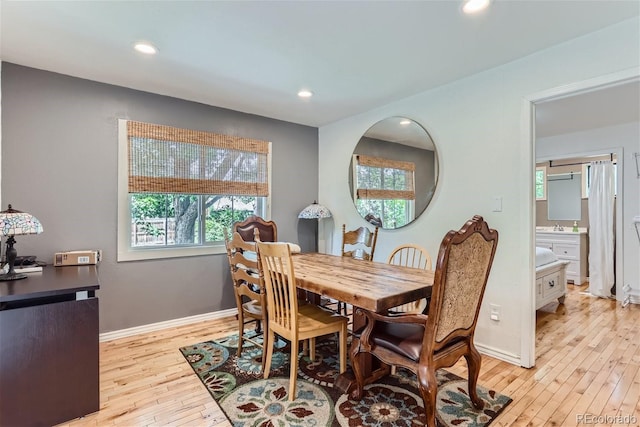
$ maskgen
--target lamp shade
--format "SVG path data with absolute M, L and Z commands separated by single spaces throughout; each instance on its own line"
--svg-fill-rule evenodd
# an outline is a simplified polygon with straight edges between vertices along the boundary
M 298 218 L 307 219 L 315 219 L 328 218 L 332 216 L 330 210 L 322 205 L 321 205 L 314 201 L 314 202 L 306 207 L 299 213 Z
M 0 234 L 7 236 L 22 235 L 35 234 L 39 234 L 43 232 L 43 227 L 38 219 L 31 214 L 12 209 L 12 205 L 9 205 L 8 209 L 4 211 L 0 211 Z

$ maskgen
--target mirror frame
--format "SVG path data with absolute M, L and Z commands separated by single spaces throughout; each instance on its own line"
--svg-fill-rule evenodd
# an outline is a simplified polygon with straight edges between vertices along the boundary
M 361 217 L 371 224 L 387 230 L 399 229 L 412 223 L 422 215 L 430 204 L 436 191 L 439 179 L 439 158 L 437 148 L 431 136 L 424 126 L 412 119 L 402 116 L 391 116 L 376 122 L 365 131 L 354 148 L 349 167 L 348 181 L 350 194 L 356 210 Z M 358 211 L 355 184 L 355 163 L 357 155 L 377 157 L 392 162 L 411 162 L 415 164 L 413 179 L 415 187 L 415 200 L 412 204 L 413 210 L 409 213 L 412 217 L 406 223 L 393 227 L 385 224 L 384 218 L 377 218 L 372 214 L 364 215 Z

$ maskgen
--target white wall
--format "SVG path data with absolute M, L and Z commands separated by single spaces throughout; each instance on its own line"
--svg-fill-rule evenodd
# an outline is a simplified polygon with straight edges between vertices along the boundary
M 348 166 L 352 151 L 360 137 L 372 124 L 388 116 L 408 116 L 424 126 L 434 139 L 439 154 L 440 180 L 432 203 L 418 220 L 403 229 L 380 232 L 375 261 L 384 261 L 392 248 L 399 243 L 414 242 L 425 246 L 435 258 L 442 237 L 449 229 L 457 229 L 474 214 L 481 214 L 500 234 L 497 252 L 477 327 L 476 341 L 482 350 L 518 364 L 523 357 L 523 327 L 526 331 L 524 307 L 530 307 L 534 273 L 532 260 L 533 236 L 533 174 L 534 158 L 531 142 L 523 137 L 523 100 L 529 95 L 560 86 L 635 67 L 640 64 L 639 20 L 635 18 L 502 66 L 438 88 L 320 128 L 319 200 L 333 212 L 333 241 L 333 253 L 338 253 L 340 241 L 339 228 L 343 222 L 352 227 L 366 224 L 353 207 L 347 183 Z M 501 306 L 501 321 L 490 321 L 488 311 L 489 303 Z M 495 195 L 503 198 L 503 212 L 491 212 Z
M 640 247 L 633 222 L 633 217 L 640 214 L 640 180 L 637 175 L 634 153 L 640 152 L 640 121 L 622 125 L 614 126 L 538 139 L 536 143 L 536 157 L 541 158 L 552 158 L 573 157 L 572 154 L 579 153 L 599 152 L 606 153 L 613 152 L 617 149 L 622 148 L 622 156 L 618 160 L 618 168 L 622 168 L 622 181 L 619 187 L 621 191 L 622 213 L 621 236 L 622 240 L 623 282 L 616 278 L 617 286 L 617 297 L 620 301 L 624 295 L 621 290 L 624 284 L 629 284 L 635 295 L 640 295 L 640 278 L 638 268 L 638 261 L 640 257 Z

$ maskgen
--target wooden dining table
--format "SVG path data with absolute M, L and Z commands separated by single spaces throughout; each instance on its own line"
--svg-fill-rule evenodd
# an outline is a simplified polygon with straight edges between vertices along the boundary
M 365 324 L 364 316 L 356 314 L 356 307 L 384 314 L 388 309 L 429 296 L 434 279 L 433 271 L 387 264 L 378 262 L 358 260 L 348 257 L 316 253 L 296 254 L 292 257 L 297 288 L 307 291 L 319 298 L 323 297 L 341 301 L 354 306 L 353 331 Z M 388 373 L 388 367 L 380 363 L 378 367 L 369 359 L 366 370 L 367 382 L 371 382 Z M 350 373 L 340 375 L 335 386 L 345 393 L 349 392 L 355 380 Z

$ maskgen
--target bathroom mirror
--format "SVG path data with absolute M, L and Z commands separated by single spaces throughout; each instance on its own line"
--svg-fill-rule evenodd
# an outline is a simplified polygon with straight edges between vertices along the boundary
M 581 219 L 581 205 L 582 181 L 580 172 L 569 172 L 550 175 L 547 175 L 547 188 L 548 220 L 572 220 L 576 221 Z
M 431 202 L 438 179 L 438 162 L 436 149 L 433 141 L 426 129 L 413 120 L 403 117 L 390 117 L 376 123 L 368 129 L 360 139 L 354 150 L 349 169 L 349 186 L 353 202 L 359 214 L 370 223 L 385 229 L 395 229 L 408 225 L 420 216 Z

